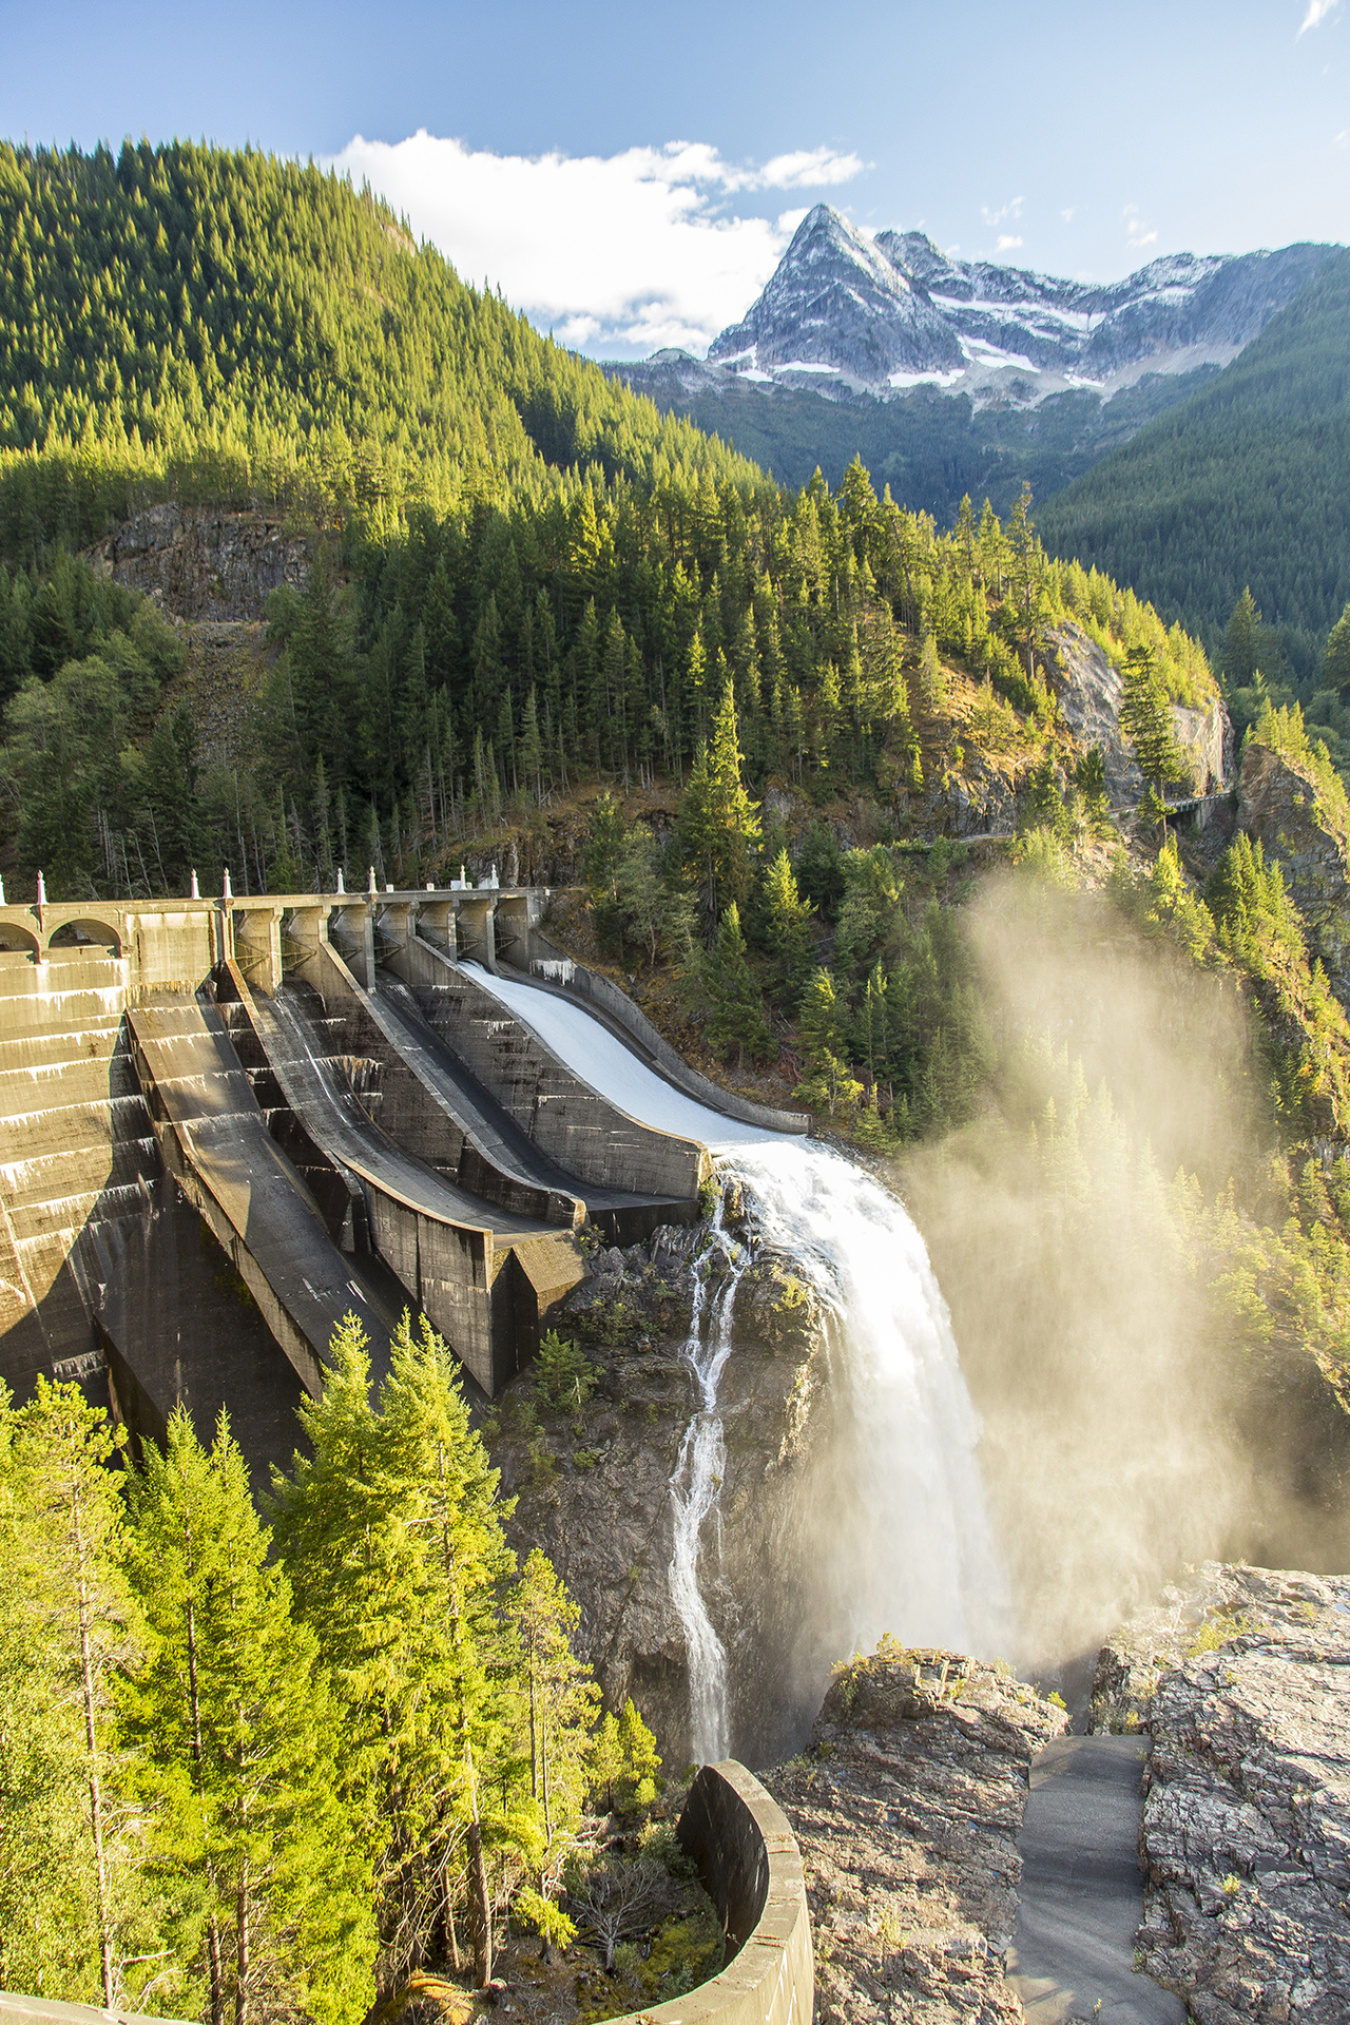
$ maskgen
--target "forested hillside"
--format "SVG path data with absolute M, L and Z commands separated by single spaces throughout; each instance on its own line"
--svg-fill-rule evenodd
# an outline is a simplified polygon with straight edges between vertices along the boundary
M 432 248 L 417 249 L 388 206 L 315 169 L 265 156 L 178 144 L 58 154 L 0 143 L 0 553 L 24 558 L 58 535 L 83 544 L 139 501 L 169 493 L 249 504 L 263 498 L 326 514 L 354 508 L 374 525 L 388 524 L 412 498 L 443 509 L 464 496 L 547 491 L 564 468 L 595 463 L 606 473 L 658 481 L 678 471 L 754 483 L 754 468 L 553 345 L 494 296 L 467 287 Z
M 850 462 L 859 456 L 875 478 L 910 509 L 930 513 L 942 528 L 952 525 L 964 495 L 989 499 L 1001 514 L 1010 510 L 1026 481 L 1041 503 L 1071 483 L 1150 420 L 1211 379 L 1218 368 L 1204 365 L 1182 375 L 1151 373 L 1106 401 L 1091 390 L 1056 393 L 1030 407 L 1000 400 L 978 409 L 969 396 L 924 385 L 883 400 L 863 394 L 840 400 L 798 386 L 766 388 L 700 365 L 683 355 L 660 354 L 635 366 L 606 364 L 605 372 L 653 398 L 663 412 L 679 414 L 730 444 L 788 486 L 804 485 L 817 467 L 836 486 Z
M 1098 564 L 1210 642 L 1215 642 L 1247 585 L 1300 676 L 1311 677 L 1329 631 L 1350 596 L 1350 260 L 1339 254 L 1230 366 L 1192 397 L 1153 421 L 1044 507 L 1041 531 L 1052 551 Z

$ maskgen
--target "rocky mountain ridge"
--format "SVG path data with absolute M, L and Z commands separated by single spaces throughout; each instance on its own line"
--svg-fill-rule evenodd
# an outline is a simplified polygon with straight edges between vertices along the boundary
M 1331 249 L 1310 243 L 1236 256 L 1168 255 L 1113 284 L 1086 283 L 946 255 L 923 232 L 884 231 L 871 238 L 823 203 L 804 218 L 771 278 L 742 321 L 725 329 L 711 345 L 705 365 L 671 349 L 622 372 L 631 384 L 654 392 L 673 377 L 688 394 L 711 386 L 724 374 L 755 385 L 889 399 L 923 385 L 970 396 L 977 406 L 1004 401 L 1033 406 L 1053 394 L 1081 388 L 1106 398 L 1149 373 L 1176 375 L 1229 362 L 1313 276 Z

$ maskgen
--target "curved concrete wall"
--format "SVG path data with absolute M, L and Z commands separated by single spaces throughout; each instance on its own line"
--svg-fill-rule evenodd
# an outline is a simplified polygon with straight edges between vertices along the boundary
M 694 1859 L 726 1929 L 731 1960 L 718 1976 L 678 1999 L 612 2021 L 612 2025 L 811 2025 L 814 1996 L 813 1954 L 800 1853 L 786 1818 L 755 1777 L 736 1761 L 704 1766 L 696 1777 L 677 1829 L 682 1844 Z M 155 2021 L 78 2004 L 62 2004 L 0 1992 L 0 2025 L 155 2025 Z
M 0 2025 L 176 2025 L 176 2021 L 152 2019 L 149 2015 L 125 2010 L 110 2011 L 91 2005 L 52 2001 L 0 1990 Z
M 731 1959 L 719 1975 L 684 1996 L 614 2021 L 612 2025 L 811 2025 L 814 1997 L 813 1953 L 801 1858 L 787 1819 L 756 1778 L 735 1760 L 704 1766 L 695 1779 L 678 1827 L 679 1840 L 695 1861 L 726 1928 Z
M 629 1118 L 563 1064 L 466 971 L 414 933 L 390 964 L 414 991 L 429 1023 L 544 1153 L 584 1182 L 682 1201 L 694 1200 L 711 1163 L 697 1142 L 658 1132 Z
M 807 1114 L 785 1111 L 751 1102 L 716 1084 L 686 1063 L 629 996 L 604 976 L 569 958 L 536 929 L 530 935 L 530 983 L 564 997 L 577 997 L 666 1078 L 699 1103 L 750 1125 L 785 1133 L 806 1134 L 811 1122 Z M 536 960 L 556 964 L 572 963 L 571 980 L 565 984 L 554 982 L 532 970 Z

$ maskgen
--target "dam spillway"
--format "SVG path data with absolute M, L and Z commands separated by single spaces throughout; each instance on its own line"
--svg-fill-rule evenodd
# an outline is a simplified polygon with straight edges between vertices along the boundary
M 404 1307 L 423 1311 L 485 1393 L 494 1394 L 533 1353 L 550 1312 L 583 1276 L 576 1230 L 592 1221 L 614 1241 L 632 1242 L 662 1223 L 693 1221 L 711 1162 L 706 1137 L 643 1124 L 485 987 L 500 976 L 533 996 L 585 1000 L 585 1017 L 671 1085 L 701 1100 L 711 1088 L 679 1062 L 622 993 L 581 971 L 570 988 L 536 981 L 559 963 L 538 930 L 548 896 L 540 890 L 456 887 L 405 892 L 0 907 L 0 1376 L 22 1398 L 41 1374 L 84 1381 L 135 1433 L 158 1436 L 179 1399 L 207 1426 L 223 1404 L 255 1471 L 289 1458 L 300 1394 L 318 1392 L 332 1327 L 354 1311 L 370 1336 L 376 1364 Z M 803 1131 L 806 1121 L 713 1093 L 755 1129 Z

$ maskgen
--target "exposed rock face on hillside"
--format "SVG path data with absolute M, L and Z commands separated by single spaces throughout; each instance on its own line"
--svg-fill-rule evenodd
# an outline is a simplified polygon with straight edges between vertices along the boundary
M 1238 785 L 1240 826 L 1262 843 L 1267 860 L 1277 860 L 1283 868 L 1286 884 L 1304 917 L 1333 988 L 1343 1004 L 1350 1005 L 1350 834 L 1338 813 L 1319 790 L 1313 767 L 1249 738 L 1244 751 Z
M 1150 1974 L 1185 1997 L 1200 2024 L 1344 2025 L 1350 2006 L 1350 1579 L 1212 1565 L 1118 1633 L 1100 1657 L 1094 1713 L 1100 1726 L 1150 1726 L 1153 1736 L 1140 1844 L 1149 1879 L 1148 1913 L 1139 1938 Z
M 121 583 L 152 596 L 170 612 L 189 621 L 261 620 L 268 594 L 285 582 L 299 588 L 307 575 L 310 545 L 307 539 L 289 534 L 280 521 L 213 508 L 191 508 L 168 502 L 147 508 L 90 550 L 90 561 Z
M 1047 668 L 1065 720 L 1081 748 L 1096 747 L 1104 754 L 1108 799 L 1113 806 L 1134 806 L 1143 791 L 1143 777 L 1119 723 L 1124 684 L 1120 673 L 1097 643 L 1079 626 L 1069 623 L 1047 635 L 1047 645 L 1054 657 Z M 1221 699 L 1217 695 L 1205 710 L 1173 704 L 1172 715 L 1176 738 L 1191 762 L 1196 788 L 1200 793 L 1217 792 L 1231 778 L 1234 755 L 1233 727 Z
M 632 1693 L 676 1769 L 690 1758 L 685 1636 L 669 1590 L 674 1511 L 669 1487 L 698 1394 L 684 1351 L 690 1325 L 696 1258 L 708 1240 L 700 1228 L 659 1230 L 646 1245 L 600 1251 L 554 1325 L 597 1366 L 598 1385 L 583 1406 L 548 1404 L 527 1372 L 514 1382 L 484 1421 L 493 1459 L 503 1472 L 503 1491 L 520 1497 L 512 1532 L 522 1552 L 536 1544 L 548 1553 L 582 1611 L 578 1650 L 592 1662 L 611 1702 Z M 727 1649 L 733 1686 L 732 1750 L 754 1764 L 791 1749 L 810 1724 L 828 1661 L 804 1643 L 800 1615 L 782 1606 L 810 1592 L 809 1525 L 817 1470 L 828 1468 L 830 1405 L 823 1334 L 814 1301 L 786 1258 L 758 1249 L 735 1294 L 733 1353 L 718 1393 L 727 1454 L 717 1513 L 705 1522 L 700 1577 L 708 1612 Z M 710 1294 L 726 1267 L 713 1263 Z
M 1098 286 L 946 255 L 921 232 L 886 231 L 869 238 L 827 205 L 818 205 L 804 218 L 774 274 L 743 320 L 723 331 L 710 348 L 705 382 L 724 372 L 763 386 L 809 387 L 841 398 L 861 394 L 891 398 L 923 382 L 976 400 L 1037 402 L 1048 394 L 1085 388 L 1108 394 L 1151 373 L 1178 373 L 1229 361 L 1311 278 L 1331 249 L 1307 244 L 1239 256 L 1166 255 L 1117 283 Z
M 841 1671 L 824 1700 L 807 1755 L 762 1776 L 790 1820 L 802 1850 L 817 1958 L 817 2019 L 835 2024 L 933 2025 L 960 2017 L 986 2025 L 1022 2017 L 1021 2003 L 1005 1976 L 1005 1958 L 1013 1939 L 1021 1865 L 1016 1842 L 1026 1804 L 1031 1757 L 1068 1725 L 1064 1713 L 1002 1670 L 956 1654 L 896 1649 Z

